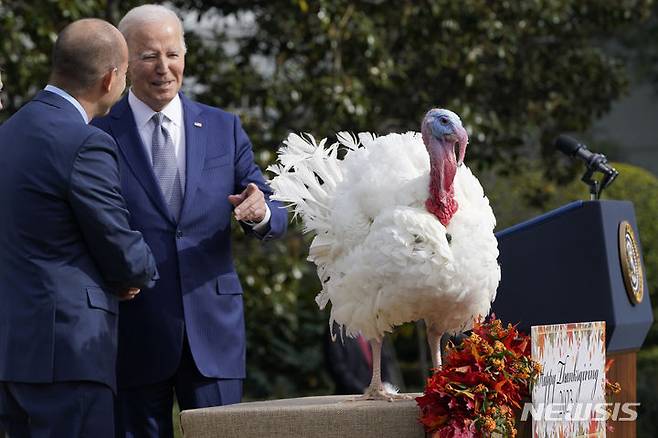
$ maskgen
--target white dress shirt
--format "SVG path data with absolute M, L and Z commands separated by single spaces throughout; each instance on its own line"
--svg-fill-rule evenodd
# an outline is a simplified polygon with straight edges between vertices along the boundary
M 173 143 L 177 166 L 181 180 L 181 187 L 184 195 L 185 191 L 186 150 L 185 131 L 183 120 L 183 110 L 181 101 L 178 93 L 160 112 L 164 115 L 163 124 L 169 133 Z M 128 102 L 133 113 L 137 128 L 149 160 L 152 164 L 152 151 L 151 149 L 152 137 L 155 126 L 150 120 L 156 112 L 145 103 L 135 96 L 131 88 L 128 97 Z M 263 220 L 256 224 L 245 221 L 244 222 L 252 226 L 253 230 L 257 232 L 264 230 L 270 219 L 271 213 L 266 203 L 266 213 Z

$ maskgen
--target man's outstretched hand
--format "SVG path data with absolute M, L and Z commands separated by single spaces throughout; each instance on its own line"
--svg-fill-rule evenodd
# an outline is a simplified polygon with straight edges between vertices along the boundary
M 266 212 L 266 204 L 264 194 L 255 183 L 249 183 L 246 188 L 242 193 L 228 196 L 228 200 L 234 207 L 234 215 L 237 220 L 246 222 L 259 223 L 265 218 Z

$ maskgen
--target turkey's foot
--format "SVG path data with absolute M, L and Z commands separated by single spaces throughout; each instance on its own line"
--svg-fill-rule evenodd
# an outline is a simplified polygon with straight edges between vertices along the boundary
M 379 400 L 385 400 L 390 402 L 404 400 L 409 400 L 413 399 L 413 396 L 408 394 L 401 394 L 394 392 L 387 391 L 387 389 L 383 386 L 375 387 L 371 386 L 367 388 L 363 395 L 354 397 L 348 401 L 356 401 Z

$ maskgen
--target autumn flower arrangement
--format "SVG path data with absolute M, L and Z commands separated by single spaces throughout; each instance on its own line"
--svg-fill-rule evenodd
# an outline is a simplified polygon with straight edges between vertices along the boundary
M 517 432 L 515 425 L 515 414 L 521 407 L 522 399 L 529 396 L 529 385 L 540 374 L 541 366 L 530 358 L 530 337 L 519 332 L 512 324 L 505 326 L 493 316 L 486 320 L 476 322 L 470 335 L 459 345 L 449 344 L 443 366 L 428 379 L 423 395 L 415 399 L 420 407 L 420 421 L 431 438 L 455 438 L 488 437 L 498 434 L 504 437 L 514 437 Z

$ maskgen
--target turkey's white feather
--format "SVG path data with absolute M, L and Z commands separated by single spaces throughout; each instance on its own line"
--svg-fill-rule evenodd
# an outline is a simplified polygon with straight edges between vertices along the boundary
M 316 234 L 309 250 L 309 259 L 316 264 L 323 287 L 316 300 L 321 308 L 331 301 L 331 320 L 345 326 L 347 333 L 353 335 L 359 332 L 369 339 L 381 339 L 385 332 L 402 323 L 424 319 L 443 332 L 469 329 L 475 316 L 488 314 L 500 277 L 497 242 L 493 233 L 495 217 L 479 182 L 465 165 L 458 168 L 453 185 L 459 208 L 446 229 L 437 218 L 426 210 L 424 204 L 429 195 L 429 158 L 420 134 L 413 132 L 377 137 L 369 133 L 361 133 L 356 136 L 342 132 L 337 135 L 338 142 L 326 147 L 326 139 L 317 144 L 312 136 L 289 135 L 278 153 L 279 163 L 269 168 L 275 175 L 271 182 L 275 198 L 292 206 L 296 215 L 301 216 L 305 229 Z M 339 147 L 345 155 L 340 159 Z

